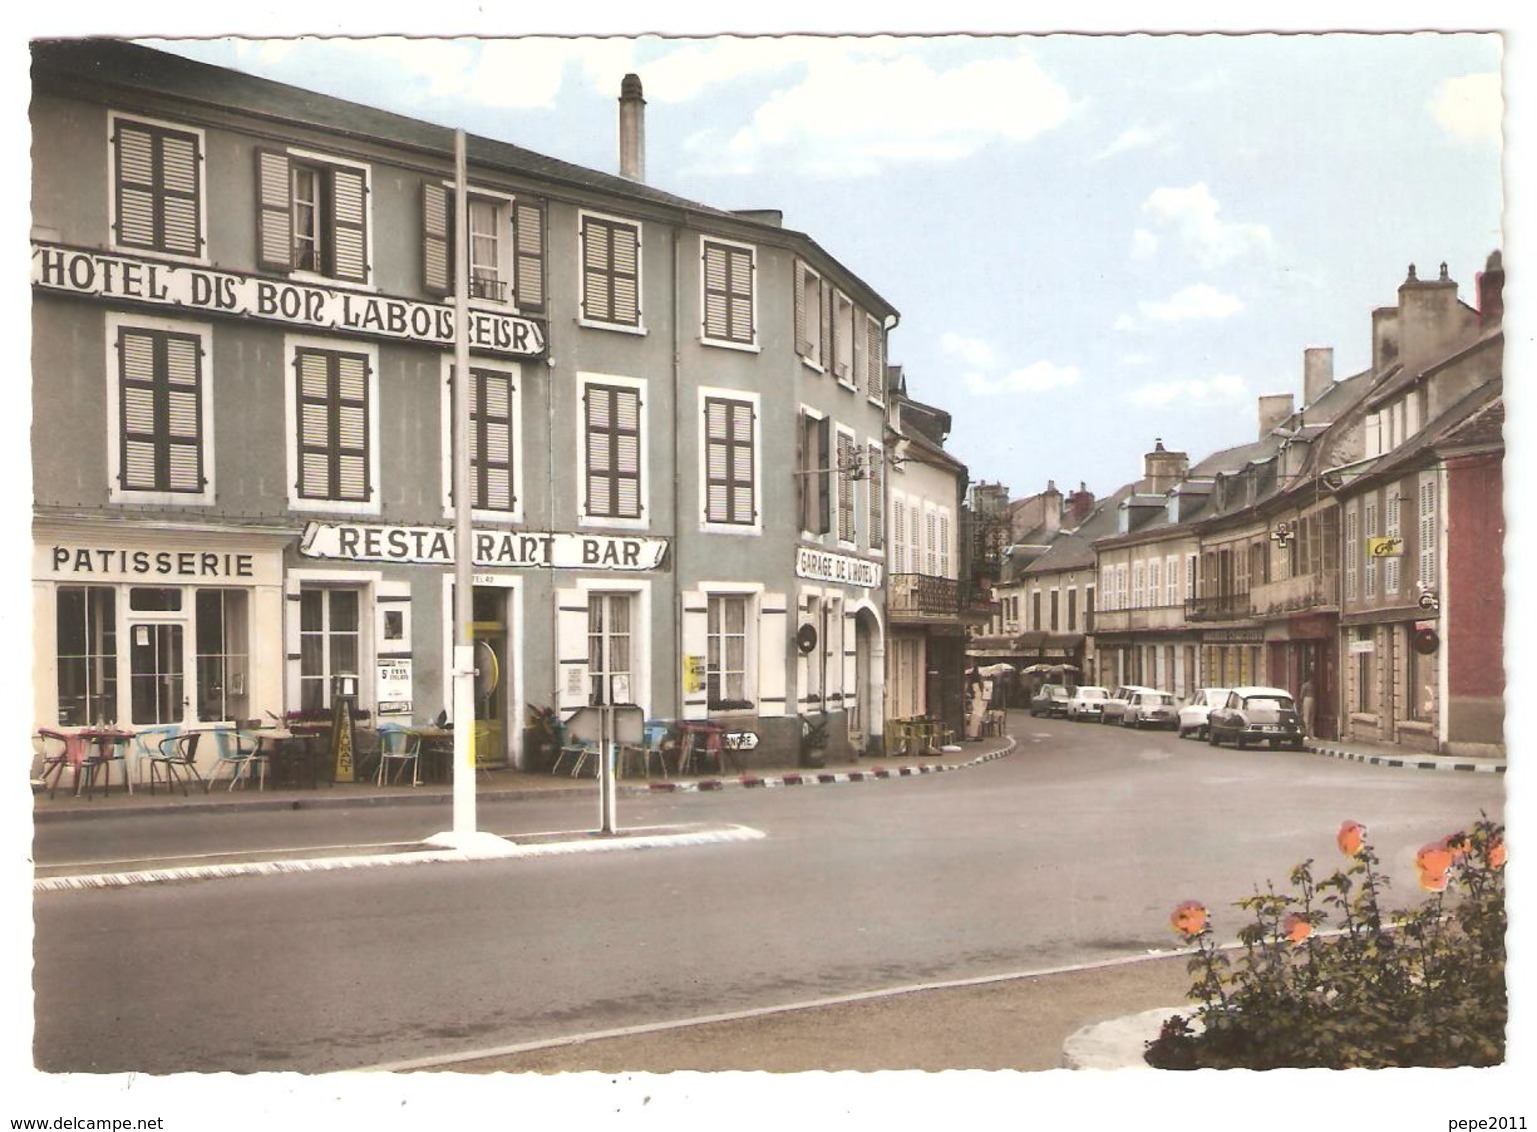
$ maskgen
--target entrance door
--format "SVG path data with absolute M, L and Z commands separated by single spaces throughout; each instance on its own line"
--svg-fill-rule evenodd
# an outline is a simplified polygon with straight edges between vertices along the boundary
M 475 682 L 475 755 L 477 765 L 505 766 L 508 760 L 508 690 L 511 685 L 508 652 L 506 614 L 506 589 L 480 587 L 473 591 L 473 620 L 470 626 L 470 637 L 474 643 L 477 674 Z
M 184 685 L 184 625 L 178 622 L 130 622 L 129 637 L 131 723 L 136 726 L 182 722 L 187 702 Z
M 632 684 L 632 595 L 625 593 L 591 593 L 589 597 L 588 645 L 589 703 L 593 705 L 634 703 Z

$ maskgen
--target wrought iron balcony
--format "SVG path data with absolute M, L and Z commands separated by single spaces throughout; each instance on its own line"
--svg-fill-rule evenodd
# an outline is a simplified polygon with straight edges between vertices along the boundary
M 970 586 L 964 587 L 955 579 L 911 573 L 901 573 L 889 575 L 887 593 L 887 614 L 891 620 L 909 622 L 938 621 L 959 621 L 963 611 L 963 598 L 970 598 Z
M 1339 602 L 1338 570 L 1331 569 L 1255 586 L 1251 592 L 1251 603 L 1255 614 L 1263 616 L 1275 616 L 1314 610 L 1337 609 Z
M 1188 621 L 1218 621 L 1250 619 L 1253 615 L 1251 596 L 1248 592 L 1204 596 L 1188 599 L 1185 603 L 1185 616 Z

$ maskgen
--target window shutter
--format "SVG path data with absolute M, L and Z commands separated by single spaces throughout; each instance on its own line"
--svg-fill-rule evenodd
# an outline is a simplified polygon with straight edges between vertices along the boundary
M 883 448 L 873 443 L 867 446 L 867 462 L 869 471 L 868 486 L 869 490 L 868 501 L 869 518 L 868 527 L 868 544 L 870 549 L 883 549 L 885 540 L 884 521 L 884 493 L 883 489 L 884 471 Z
M 423 287 L 429 293 L 445 297 L 453 291 L 452 265 L 453 261 L 452 202 L 447 188 L 440 183 L 424 182 L 422 198 L 423 255 Z
M 304 498 L 327 498 L 329 490 L 329 455 L 331 447 L 331 434 L 329 412 L 329 368 L 325 354 L 309 351 L 300 351 L 295 360 L 299 390 L 299 475 L 298 494 Z
M 705 338 L 724 339 L 730 338 L 730 298 L 728 288 L 728 250 L 718 245 L 706 244 L 704 248 L 703 264 L 704 284 L 704 307 L 703 330 Z
M 804 265 L 798 260 L 795 265 L 794 280 L 794 328 L 797 353 L 803 357 L 809 356 L 810 346 L 807 334 L 807 313 L 805 299 L 806 270 Z
M 476 475 L 476 507 L 491 510 L 512 510 L 516 502 L 513 486 L 512 388 L 510 375 L 503 372 L 473 370 L 471 458 Z
M 615 226 L 613 234 L 613 284 L 614 292 L 612 317 L 614 321 L 628 325 L 638 325 L 640 318 L 640 298 L 638 288 L 638 268 L 639 234 L 638 229 L 628 226 Z
M 893 507 L 892 516 L 892 566 L 895 573 L 907 573 L 906 528 L 906 503 L 899 500 Z
M 730 276 L 728 282 L 732 298 L 729 332 L 732 341 L 751 344 L 755 339 L 753 291 L 755 266 L 753 254 L 745 249 L 734 249 L 730 256 Z
M 337 496 L 346 500 L 365 500 L 369 497 L 367 422 L 367 361 L 362 355 L 338 355 L 337 360 Z
M 1427 475 L 1419 483 L 1419 522 L 1418 581 L 1421 587 L 1426 589 L 1433 588 L 1436 583 L 1436 488 L 1434 479 Z
M 160 139 L 162 149 L 163 225 L 164 249 L 168 252 L 193 256 L 200 255 L 202 251 L 199 210 L 199 143 L 194 135 L 162 133 Z
M 871 399 L 880 402 L 884 402 L 884 362 L 883 351 L 884 339 L 881 323 L 871 317 L 866 323 L 867 331 L 866 362 L 867 366 L 866 385 L 867 396 Z
M 754 410 L 751 403 L 739 402 L 733 406 L 734 423 L 732 485 L 732 503 L 733 521 L 740 523 L 753 523 L 757 519 L 754 495 Z
M 612 259 L 610 230 L 608 226 L 591 218 L 584 218 L 582 232 L 583 266 L 584 279 L 583 292 L 583 314 L 586 319 L 597 321 L 613 321 L 613 308 L 609 283 Z
M 730 521 L 731 513 L 730 488 L 730 405 L 724 401 L 711 399 L 706 401 L 706 521 L 724 524 Z
M 544 266 L 544 206 L 542 201 L 519 198 L 515 203 L 513 211 L 514 243 L 514 295 L 516 305 L 524 312 L 542 311 L 545 305 Z
M 797 414 L 797 425 L 795 441 L 795 461 L 794 466 L 798 474 L 795 476 L 797 511 L 801 530 L 809 530 L 811 526 L 809 501 L 811 497 L 811 485 L 809 481 L 807 457 L 808 450 L 807 425 L 809 418 L 803 409 Z
M 116 148 L 117 176 L 117 242 L 126 245 L 151 248 L 156 246 L 156 229 L 154 140 L 150 130 L 119 121 L 117 125 Z
M 200 380 L 201 344 L 195 337 L 172 335 L 166 338 L 167 407 L 166 414 L 167 477 L 166 486 L 173 492 L 199 492 L 203 486 L 200 434 L 201 425 Z
M 832 462 L 831 451 L 831 422 L 827 417 L 817 421 L 817 434 L 816 473 L 813 477 L 817 486 L 817 520 L 816 533 L 828 533 L 831 529 Z
M 1389 537 L 1399 537 L 1401 532 L 1401 504 L 1399 488 L 1395 487 L 1390 489 L 1386 503 L 1385 534 Z M 1384 576 L 1383 583 L 1384 593 L 1388 595 L 1397 595 L 1400 587 L 1400 556 L 1389 556 L 1384 559 Z
M 153 490 L 157 487 L 156 468 L 156 390 L 155 338 L 148 332 L 122 331 L 119 338 L 119 367 L 121 387 L 121 411 L 122 453 L 120 479 L 123 489 Z
M 852 468 L 854 448 L 853 441 L 847 434 L 839 433 L 837 439 L 838 537 L 841 541 L 853 541 L 855 536 Z
M 329 172 L 332 209 L 332 228 L 331 232 L 333 277 L 347 281 L 366 282 L 368 277 L 366 230 L 367 206 L 367 184 L 365 175 L 359 170 L 333 167 Z
M 293 270 L 291 194 L 291 164 L 286 153 L 260 148 L 257 152 L 258 263 L 261 268 L 286 272 Z
M 818 290 L 821 325 L 821 356 L 819 360 L 824 367 L 831 370 L 835 353 L 834 349 L 833 310 L 833 301 L 831 288 L 825 279 L 818 279 Z
M 198 493 L 204 486 L 201 445 L 201 343 L 195 336 L 124 329 L 119 338 L 121 458 L 120 483 L 123 489 Z

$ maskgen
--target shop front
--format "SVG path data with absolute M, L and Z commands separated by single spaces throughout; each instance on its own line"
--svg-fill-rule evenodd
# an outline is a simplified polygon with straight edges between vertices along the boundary
M 34 528 L 34 714 L 38 726 L 77 727 L 105 722 L 133 728 L 161 725 L 231 724 L 283 711 L 283 548 L 292 541 L 292 532 L 168 529 L 130 523 L 38 522 Z

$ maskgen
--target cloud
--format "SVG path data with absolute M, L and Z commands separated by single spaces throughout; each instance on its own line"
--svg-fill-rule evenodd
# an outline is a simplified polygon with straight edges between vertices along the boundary
M 1154 190 L 1141 208 L 1156 224 L 1171 230 L 1202 267 L 1214 268 L 1253 251 L 1268 251 L 1274 243 L 1268 226 L 1261 224 L 1227 222 L 1219 218 L 1220 205 L 1203 181 L 1184 188 L 1165 187 Z
M 1237 297 L 1226 294 L 1207 284 L 1195 284 L 1181 290 L 1166 300 L 1157 301 L 1147 300 L 1138 302 L 1136 315 L 1124 314 L 1118 317 L 1114 325 L 1116 330 L 1134 330 L 1162 324 L 1169 324 L 1199 320 L 1215 320 L 1227 318 L 1243 310 L 1245 305 Z
M 1002 393 L 1038 393 L 1074 385 L 1079 381 L 1079 370 L 1072 366 L 1061 366 L 1042 360 L 1001 373 L 1002 363 L 998 352 L 989 342 L 948 332 L 940 337 L 940 348 L 943 353 L 958 360 L 967 369 L 962 375 L 962 381 L 967 391 L 976 396 L 990 396 Z
M 1178 379 L 1144 384 L 1126 393 L 1124 399 L 1134 405 L 1157 408 L 1177 404 L 1183 409 L 1197 409 L 1243 403 L 1249 400 L 1248 383 L 1243 377 L 1229 374 L 1218 374 L 1206 379 Z
M 1466 75 L 1442 82 L 1429 105 L 1434 120 L 1455 139 L 1466 142 L 1500 144 L 1502 133 L 1503 100 L 1499 74 L 1490 72 Z
M 1063 123 L 1073 109 L 1067 90 L 1041 70 L 1021 44 L 1001 55 L 951 65 L 930 60 L 922 42 L 881 38 L 811 40 L 771 41 L 796 60 L 795 76 L 771 92 L 742 126 L 702 130 L 687 138 L 684 146 L 695 159 L 689 173 L 740 176 L 771 168 L 822 178 L 869 176 L 895 165 L 947 163 L 964 159 L 993 144 L 1025 142 Z M 722 67 L 722 81 L 735 73 Z
M 1094 157 L 1096 161 L 1127 152 L 1150 148 L 1155 145 L 1170 132 L 1171 127 L 1167 124 L 1156 127 L 1134 126 L 1124 131 Z
M 976 396 L 987 396 L 1003 393 L 1040 393 L 1077 384 L 1080 376 L 1077 368 L 1072 366 L 1059 366 L 1043 359 L 995 378 L 976 372 L 966 373 L 962 379 L 968 391 Z
M 1158 237 L 1153 233 L 1145 229 L 1136 229 L 1133 234 L 1133 244 L 1131 254 L 1132 259 L 1147 259 L 1155 255 L 1160 243 Z

